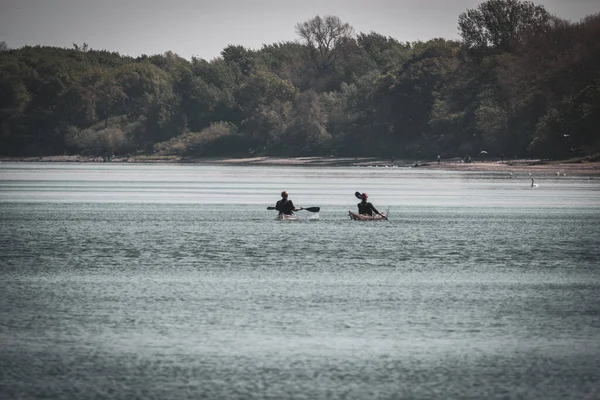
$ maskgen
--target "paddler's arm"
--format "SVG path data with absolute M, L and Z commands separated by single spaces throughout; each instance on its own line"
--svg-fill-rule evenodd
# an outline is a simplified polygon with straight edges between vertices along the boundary
M 381 214 L 371 203 L 371 208 L 376 214 L 381 215 Z

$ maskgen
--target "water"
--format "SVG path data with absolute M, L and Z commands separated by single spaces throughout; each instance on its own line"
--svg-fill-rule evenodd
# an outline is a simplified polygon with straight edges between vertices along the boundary
M 535 176 L 539 187 L 531 190 L 528 175 L 510 179 L 507 175 L 416 171 L 407 169 L 196 166 L 191 165 L 0 164 L 0 388 L 1 398 L 96 398 L 371 399 L 492 398 L 595 399 L 600 397 L 600 181 L 579 177 Z M 319 221 L 310 220 L 304 210 L 300 221 L 276 221 L 271 207 L 285 188 L 298 206 L 320 206 Z M 346 212 L 356 208 L 355 190 L 367 192 L 377 208 L 390 210 L 390 221 L 352 222 Z

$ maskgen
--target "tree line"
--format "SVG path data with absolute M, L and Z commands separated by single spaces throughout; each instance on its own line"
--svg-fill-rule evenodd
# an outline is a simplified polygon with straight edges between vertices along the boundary
M 591 15 L 576 23 L 560 19 L 528 0 L 489 0 L 458 16 L 459 41 L 438 38 L 427 41 L 408 43 L 373 32 L 356 34 L 352 26 L 334 16 L 316 17 L 295 26 L 299 41 L 266 44 L 257 51 L 230 44 L 212 61 L 196 58 L 187 60 L 171 52 L 151 56 L 129 57 L 114 52 L 93 50 L 85 42 L 70 49 L 40 46 L 11 49 L 0 42 L 0 153 L 9 156 L 75 154 L 104 155 L 164 154 L 188 157 L 268 155 L 277 156 L 366 156 L 418 158 L 431 157 L 463 157 L 485 151 L 491 156 L 551 158 L 597 157 L 600 147 L 600 14 Z

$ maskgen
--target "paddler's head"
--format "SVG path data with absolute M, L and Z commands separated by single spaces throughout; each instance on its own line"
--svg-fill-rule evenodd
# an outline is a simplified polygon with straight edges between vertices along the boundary
M 287 199 L 288 195 L 287 191 L 283 191 L 281 192 L 281 196 L 283 199 Z
M 361 196 L 361 197 L 363 201 L 367 201 L 368 197 L 368 194 L 367 193 L 363 193 Z

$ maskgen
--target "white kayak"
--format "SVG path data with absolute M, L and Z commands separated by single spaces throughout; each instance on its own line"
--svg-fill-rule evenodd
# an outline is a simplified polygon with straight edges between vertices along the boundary
M 284 214 L 282 213 L 278 215 L 277 220 L 298 220 L 299 218 L 297 215 L 293 214 Z
M 297 220 L 306 221 L 314 221 L 319 220 L 320 217 L 318 213 L 313 213 L 308 216 L 304 216 L 300 217 L 294 214 L 290 215 L 282 214 L 278 215 L 276 219 L 278 220 L 287 221 L 293 221 Z

